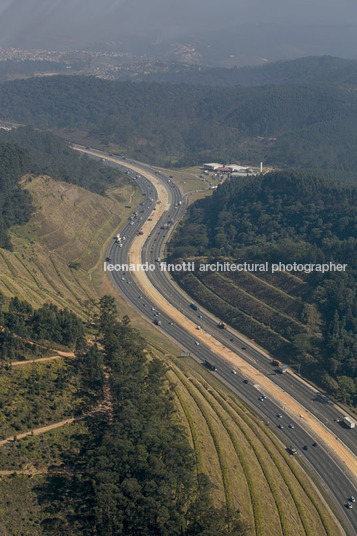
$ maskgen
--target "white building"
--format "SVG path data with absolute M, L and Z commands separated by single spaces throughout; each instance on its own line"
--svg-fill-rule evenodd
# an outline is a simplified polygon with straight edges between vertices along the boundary
M 243 166 L 235 164 L 229 164 L 225 166 L 229 168 L 233 171 L 231 172 L 245 172 L 245 171 L 247 168 Z
M 242 170 L 234 172 L 231 173 L 231 177 L 239 177 L 252 176 L 258 174 L 249 168 L 243 168 Z

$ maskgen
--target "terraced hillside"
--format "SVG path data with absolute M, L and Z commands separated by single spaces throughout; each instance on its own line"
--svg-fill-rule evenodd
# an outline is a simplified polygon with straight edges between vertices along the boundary
M 239 510 L 243 520 L 250 526 L 249 535 L 263 536 L 334 535 L 340 534 L 340 530 L 328 510 L 317 489 L 298 464 L 297 460 L 290 457 L 284 447 L 263 421 L 252 412 L 234 395 L 208 372 L 191 360 L 186 359 L 166 360 L 169 367 L 167 376 L 175 395 L 180 418 L 187 428 L 196 456 L 197 473 L 207 473 L 215 487 L 213 492 L 217 503 L 223 502 L 229 507 Z
M 25 225 L 11 228 L 11 237 L 14 247 L 13 251 L 0 250 L 0 291 L 6 296 L 20 296 L 36 307 L 47 301 L 54 303 L 60 307 L 65 306 L 82 316 L 88 301 L 98 298 L 97 292 L 92 283 L 92 275 L 105 254 L 105 247 L 113 232 L 128 215 L 132 209 L 124 206 L 137 203 L 134 187 L 125 181 L 108 191 L 106 198 L 73 185 L 53 180 L 45 176 L 40 176 L 33 179 L 25 179 L 24 188 L 32 194 L 35 211 L 29 222 Z
M 275 275 L 244 272 L 231 272 L 217 273 L 196 271 L 178 277 L 180 283 L 183 287 L 193 298 L 234 327 L 248 336 L 255 339 L 257 343 L 284 359 L 291 353 L 296 335 L 310 335 L 318 339 L 321 335 L 321 325 L 320 316 L 314 304 L 304 302 L 305 296 L 309 289 L 304 280 L 298 276 L 282 272 Z

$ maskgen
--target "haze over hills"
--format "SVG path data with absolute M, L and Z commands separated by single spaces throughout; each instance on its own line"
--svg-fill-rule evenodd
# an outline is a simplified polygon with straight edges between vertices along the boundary
M 274 62 L 259 66 L 249 66 L 237 68 L 205 68 L 193 65 L 185 69 L 181 69 L 174 65 L 165 72 L 149 74 L 141 78 L 148 80 L 153 80 L 162 82 L 195 84 L 214 86 L 232 86 L 237 85 L 250 86 L 270 84 L 278 85 L 287 84 L 338 84 L 357 85 L 357 60 L 340 58 L 331 56 L 309 56 L 286 61 Z
M 332 0 L 313 0 L 304 3 L 303 10 L 299 1 L 270 0 L 268 9 L 263 0 L 245 1 L 223 0 L 219 2 L 198 0 L 177 2 L 161 0 L 105 0 L 99 3 L 94 0 L 72 0 L 67 2 L 39 0 L 0 0 L 0 47 L 76 49 L 82 48 L 115 49 L 156 58 L 170 58 L 174 52 L 174 45 L 178 43 L 195 49 L 192 60 L 197 63 L 212 65 L 257 64 L 258 58 L 271 60 L 293 58 L 306 55 L 332 54 L 347 57 L 354 57 L 357 43 L 356 32 L 357 19 L 354 4 L 349 0 L 342 0 L 337 4 Z

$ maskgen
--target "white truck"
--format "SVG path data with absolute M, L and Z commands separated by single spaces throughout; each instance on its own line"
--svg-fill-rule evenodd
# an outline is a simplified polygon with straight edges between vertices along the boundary
M 351 429 L 355 428 L 356 424 L 350 417 L 346 416 L 343 418 L 343 422 L 347 425 L 346 426 Z

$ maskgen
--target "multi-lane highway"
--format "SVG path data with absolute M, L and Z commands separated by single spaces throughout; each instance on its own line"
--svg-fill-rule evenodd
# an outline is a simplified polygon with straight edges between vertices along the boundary
M 216 374 L 247 402 L 268 422 L 272 428 L 276 427 L 278 436 L 288 445 L 294 445 L 305 464 L 314 469 L 319 476 L 322 484 L 333 500 L 349 533 L 357 535 L 357 505 L 349 511 L 346 506 L 348 496 L 357 494 L 352 478 L 347 468 L 320 444 L 317 436 L 305 430 L 301 422 L 294 422 L 287 407 L 281 407 L 267 396 L 265 400 L 260 400 L 262 394 L 266 394 L 259 385 L 244 382 L 245 378 L 237 367 L 234 375 L 231 365 L 224 360 L 185 329 L 163 310 L 159 309 L 156 303 L 143 292 L 132 272 L 112 271 L 111 275 L 115 284 L 121 293 L 141 314 L 152 322 L 159 322 L 161 330 L 202 363 L 207 359 L 218 367 Z M 282 389 L 288 393 L 309 412 L 318 418 L 336 437 L 336 441 L 343 442 L 352 452 L 357 453 L 357 431 L 346 429 L 338 422 L 344 414 L 324 396 L 320 394 L 293 374 L 276 374 L 265 354 L 250 341 L 231 329 L 225 330 L 218 328 L 218 320 L 204 310 L 194 311 L 190 306 L 191 300 L 176 286 L 167 272 L 157 269 L 146 272 L 150 281 L 168 301 L 204 330 L 267 376 Z M 169 224 L 178 221 L 186 209 L 186 199 L 177 186 L 170 178 L 145 165 L 118 158 L 108 159 L 106 154 L 93 150 L 91 156 L 106 159 L 109 165 L 117 166 L 130 175 L 142 192 L 142 199 L 137 215 L 123 225 L 120 230 L 121 240 L 119 244 L 113 241 L 107 254 L 113 264 L 123 265 L 128 263 L 128 254 L 132 242 L 146 220 L 151 217 L 157 207 L 158 195 L 155 187 L 145 176 L 146 172 L 153 174 L 166 188 L 168 195 L 168 203 L 159 221 L 147 238 L 142 249 L 142 262 L 158 266 L 158 260 L 163 258 L 166 244 L 173 226 Z M 82 147 L 77 146 L 78 150 L 86 150 Z

